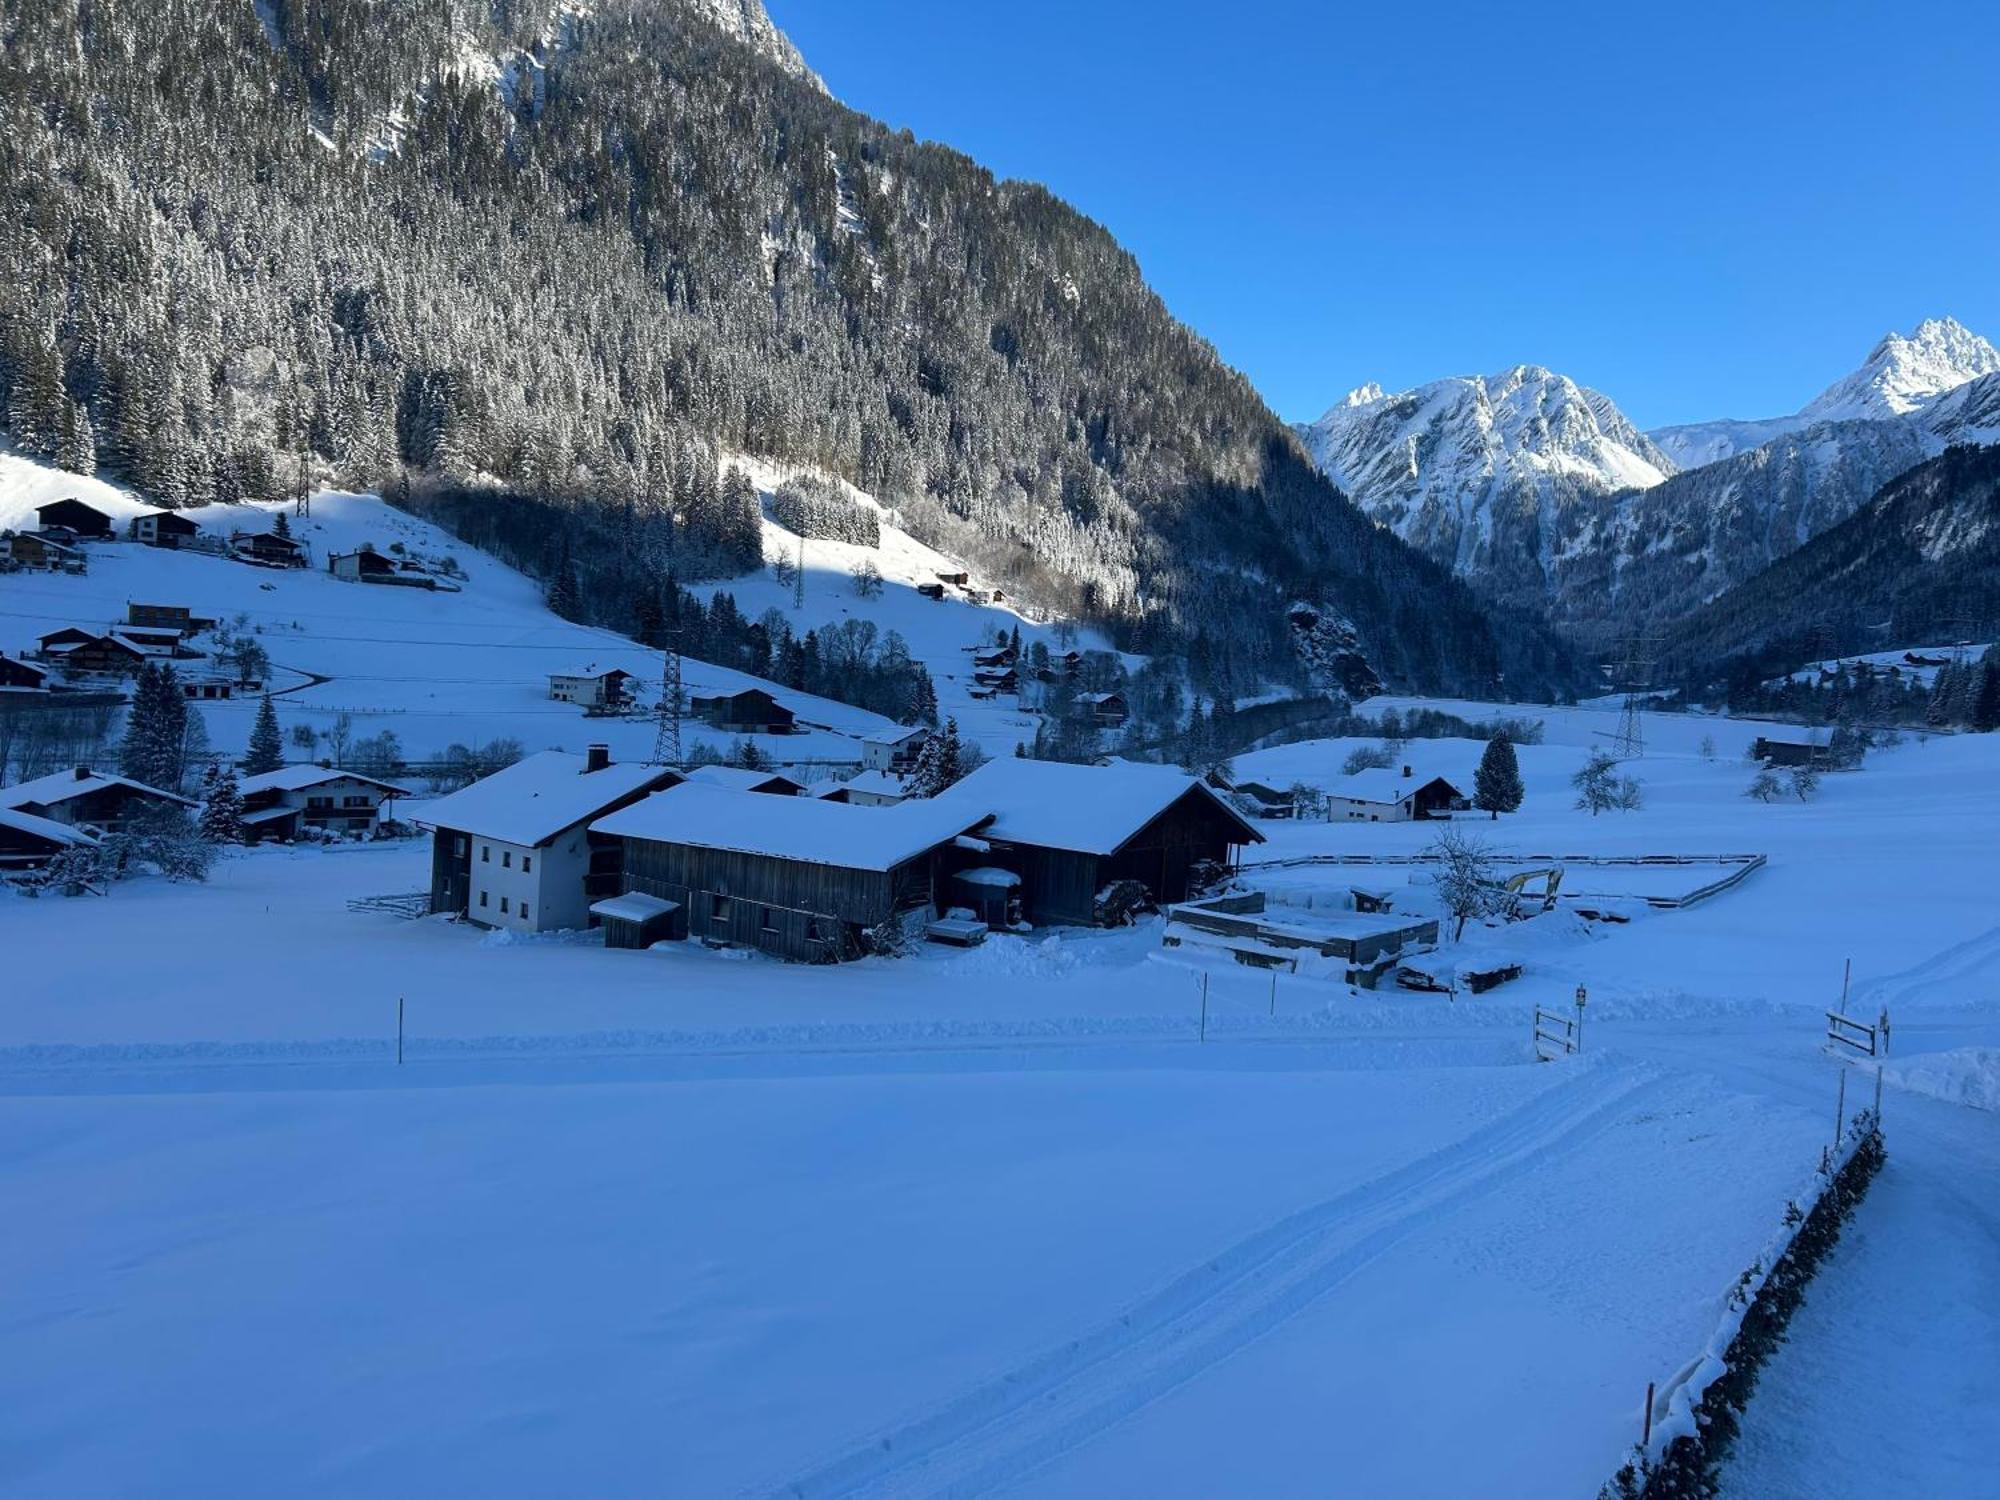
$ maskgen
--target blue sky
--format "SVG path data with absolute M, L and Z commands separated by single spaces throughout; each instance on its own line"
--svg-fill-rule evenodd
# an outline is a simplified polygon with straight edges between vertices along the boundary
M 1859 362 L 1882 332 L 1945 313 L 2000 341 L 2000 6 L 1749 3 L 1660 6 L 1352 5 L 1336 0 L 999 0 L 766 0 L 771 12 L 845 103 L 968 153 L 1003 175 L 1041 181 L 1113 231 L 1175 313 L 1212 340 L 1287 419 L 1311 417 L 1366 379 L 1394 389 L 1445 375 L 1543 363 L 1606 391 L 1641 425 L 1790 412 Z

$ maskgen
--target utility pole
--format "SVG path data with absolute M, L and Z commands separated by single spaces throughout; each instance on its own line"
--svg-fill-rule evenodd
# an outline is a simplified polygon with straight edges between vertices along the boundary
M 655 764 L 679 768 L 685 763 L 682 736 L 683 714 L 683 685 L 679 630 L 669 632 L 665 650 L 660 701 L 657 709 L 658 729 L 653 760 Z
M 805 558 L 806 540 L 802 532 L 799 538 L 798 551 L 794 581 L 794 610 L 802 610 L 805 598 Z
M 1618 726 L 1612 737 L 1612 751 L 1621 760 L 1643 758 L 1645 746 L 1643 711 L 1655 668 L 1655 645 L 1652 637 L 1641 631 L 1628 636 L 1618 671 L 1624 682 L 1625 691 Z

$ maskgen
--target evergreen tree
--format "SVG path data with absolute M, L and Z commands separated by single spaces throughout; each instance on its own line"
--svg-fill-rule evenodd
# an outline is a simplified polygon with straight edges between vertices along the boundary
M 263 696 L 253 726 L 244 763 L 245 773 L 256 776 L 280 769 L 284 763 L 283 740 L 273 701 L 268 693 Z
M 926 740 L 906 785 L 914 797 L 934 797 L 957 783 L 970 768 L 955 718 L 948 718 L 943 726 Z
M 128 778 L 160 789 L 178 792 L 182 783 L 190 721 L 186 701 L 173 666 L 149 661 L 142 663 L 135 681 L 133 697 L 120 750 L 120 773 Z
M 1513 812 L 1520 807 L 1524 798 L 1524 788 L 1513 743 L 1504 731 L 1489 739 L 1475 773 L 1473 805 L 1496 819 L 1500 812 Z
M 225 763 L 219 769 L 211 766 L 206 779 L 204 797 L 197 827 L 198 835 L 207 842 L 219 844 L 239 844 L 243 839 L 242 802 L 234 768 Z
M 1979 684 L 1970 714 L 1971 725 L 1977 731 L 1990 732 L 2000 728 L 2000 665 L 1989 662 L 1980 668 Z
M 272 529 L 273 534 L 281 538 L 289 539 L 291 535 L 291 530 L 287 514 L 282 509 L 275 513 Z

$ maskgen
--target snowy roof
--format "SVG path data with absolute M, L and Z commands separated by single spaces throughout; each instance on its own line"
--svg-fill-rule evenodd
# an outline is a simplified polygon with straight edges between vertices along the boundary
M 0 807 L 0 827 L 7 827 L 66 846 L 81 846 L 95 844 L 98 840 L 85 830 L 7 807 Z
M 396 796 L 413 796 L 409 789 L 348 769 L 328 768 L 313 764 L 295 764 L 244 778 L 239 783 L 239 791 L 244 794 L 268 791 L 298 791 L 345 778 L 379 787 Z
M 860 773 L 844 783 L 839 783 L 827 790 L 858 792 L 887 797 L 905 797 L 912 795 L 901 777 L 886 771 L 873 770 Z
M 151 796 L 191 807 L 196 805 L 193 801 L 170 792 L 111 773 L 101 773 L 85 768 L 85 775 L 79 776 L 73 769 L 55 772 L 33 780 L 0 789 L 0 808 L 18 808 L 31 804 L 52 805 L 117 786 L 122 786 Z
M 932 730 L 920 725 L 895 728 L 868 735 L 863 738 L 863 744 L 890 747 L 902 745 L 913 738 L 930 734 Z
M 991 866 L 981 866 L 957 872 L 954 878 L 971 885 L 1000 888 L 1011 888 L 1021 885 L 1021 877 L 1014 872 Z
M 1327 794 L 1333 797 L 1382 805 L 1394 805 L 1435 780 L 1443 780 L 1457 788 L 1449 776 L 1420 767 L 1413 768 L 1411 776 L 1404 776 L 1400 767 L 1367 769 L 1336 778 L 1327 786 Z
M 254 826 L 298 816 L 300 809 L 293 807 L 280 805 L 245 813 L 241 816 L 240 822 L 247 826 Z
M 636 793 L 677 784 L 680 773 L 656 765 L 616 764 L 585 774 L 586 757 L 552 750 L 538 753 L 425 807 L 416 821 L 426 826 L 449 828 L 526 846 L 538 846 L 577 824 L 600 815 L 615 802 Z
M 635 675 L 625 669 L 617 667 L 600 668 L 593 666 L 576 670 L 551 672 L 550 677 L 578 680 L 600 681 L 613 676 L 630 677 Z
M 593 832 L 859 870 L 886 871 L 954 838 L 982 821 L 986 814 L 973 802 L 917 799 L 887 808 L 863 809 L 817 799 L 771 797 L 690 784 L 667 795 L 657 795 L 592 823 Z
M 939 803 L 957 800 L 995 812 L 994 822 L 984 833 L 994 839 L 1097 855 L 1113 853 L 1161 813 L 1191 791 L 1209 799 L 1242 834 L 1241 843 L 1262 843 L 1264 837 L 1199 779 L 1172 767 L 1138 764 L 1104 767 L 1009 758 L 990 761 L 938 798 Z
M 14 667 L 22 669 L 38 677 L 45 677 L 49 675 L 47 669 L 35 663 L 11 656 L 0 652 L 0 660 L 4 660 Z
M 740 792 L 760 791 L 776 781 L 797 788 L 800 784 L 794 779 L 777 772 L 761 771 L 721 765 L 706 765 L 688 772 L 688 781 Z
M 644 923 L 679 909 L 679 903 L 668 901 L 640 892 L 635 891 L 593 903 L 588 910 L 595 915 L 638 923 Z

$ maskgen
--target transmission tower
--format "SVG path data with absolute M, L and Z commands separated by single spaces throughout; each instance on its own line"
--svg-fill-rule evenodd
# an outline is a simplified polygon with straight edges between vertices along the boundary
M 658 727 L 653 763 L 678 768 L 684 764 L 682 737 L 683 711 L 682 661 L 677 631 L 669 636 L 665 649 L 660 701 L 657 709 Z
M 1621 760 L 1643 758 L 1645 750 L 1643 711 L 1652 682 L 1655 665 L 1655 644 L 1651 637 L 1643 633 L 1635 633 L 1627 639 L 1619 671 L 1626 687 L 1618 726 L 1612 737 L 1612 752 Z
M 806 545 L 805 536 L 800 534 L 794 579 L 794 610 L 803 610 L 805 596 L 805 553 Z

